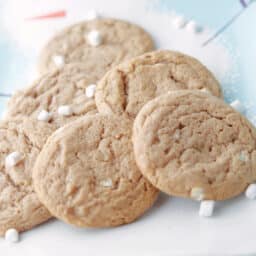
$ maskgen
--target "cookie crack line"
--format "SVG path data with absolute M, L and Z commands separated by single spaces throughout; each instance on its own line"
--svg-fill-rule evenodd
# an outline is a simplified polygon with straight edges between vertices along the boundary
M 195 112 L 191 113 L 193 114 L 197 114 L 204 113 L 206 114 L 213 119 L 220 120 L 225 122 L 227 126 L 231 126 L 230 125 L 227 121 L 228 116 L 234 114 L 233 112 L 232 114 L 232 109 L 230 109 L 230 113 L 223 118 L 218 116 L 214 115 L 208 111 L 206 110 L 202 110 Z M 182 106 L 182 107 L 187 106 L 191 106 L 191 104 L 182 104 L 182 103 L 176 106 L 178 107 L 173 109 L 173 111 L 169 113 L 171 114 L 175 111 L 177 111 L 177 108 Z M 251 137 L 254 137 L 252 133 L 252 130 L 250 126 L 246 122 L 245 124 L 248 129 L 249 133 L 250 133 Z M 157 105 L 153 110 L 153 111 L 148 114 L 149 115 L 153 114 L 154 113 L 159 110 Z M 185 114 L 180 116 L 179 117 L 178 121 L 179 120 L 184 117 L 192 115 L 190 114 Z M 142 127 L 144 126 L 147 119 L 147 116 L 144 120 L 143 124 L 142 122 Z M 241 117 L 239 115 L 240 122 L 244 124 L 244 123 Z M 239 142 L 242 144 L 243 144 L 240 140 Z M 238 135 L 237 137 L 239 139 Z M 164 106 L 167 107 L 169 106 Z M 181 123 L 180 121 L 179 123 Z M 237 135 L 239 134 L 235 134 Z M 220 145 L 219 143 L 218 145 Z M 239 130 L 238 131 L 239 133 Z

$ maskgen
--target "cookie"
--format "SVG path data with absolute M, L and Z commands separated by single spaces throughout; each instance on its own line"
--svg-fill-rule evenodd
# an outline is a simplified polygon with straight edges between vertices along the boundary
M 139 113 L 134 122 L 133 139 L 136 162 L 144 175 L 155 186 L 168 194 L 183 197 L 191 197 L 197 199 L 223 200 L 239 195 L 251 183 L 256 182 L 256 131 L 242 115 L 216 97 L 193 90 L 182 90 L 158 97 L 145 105 Z
M 158 194 L 158 190 L 151 185 L 142 175 L 135 162 L 131 138 L 131 125 L 130 121 L 119 117 L 96 114 L 97 115 L 83 117 L 65 126 L 58 130 L 51 136 L 42 150 L 36 162 L 33 172 L 33 180 L 37 194 L 42 202 L 54 216 L 68 223 L 83 227 L 110 227 L 132 222 L 144 213 L 147 209 L 151 207 Z
M 33 83 L 33 85 L 26 89 L 18 92 L 10 99 L 6 115 L 8 120 L 8 118 L 28 116 L 39 122 L 45 122 L 51 124 L 54 129 L 58 128 L 69 122 L 73 121 L 79 117 L 86 114 L 93 114 L 97 112 L 96 106 L 94 101 L 93 94 L 88 94 L 88 89 L 93 86 L 96 80 L 95 76 L 92 74 L 87 74 L 85 71 L 85 66 L 82 64 L 77 64 L 73 63 L 65 66 L 62 70 L 56 70 L 41 76 L 38 80 Z
M 23 231 L 28 230 L 39 224 L 44 222 L 52 216 L 45 207 L 39 201 L 32 185 L 32 171 L 33 165 L 39 153 L 42 146 L 45 142 L 45 138 L 53 132 L 49 124 L 41 123 L 38 125 L 36 121 L 24 118 L 0 122 L 0 234 L 2 237 L 7 230 L 13 228 L 19 231 Z
M 107 114 L 111 114 L 124 115 L 130 118 L 135 118 L 140 109 L 145 103 L 162 94 L 165 94 L 169 91 L 181 89 L 195 89 L 204 90 L 216 96 L 222 97 L 220 86 L 210 71 L 197 60 L 181 53 L 166 50 L 164 51 L 157 51 L 145 54 L 121 64 L 109 71 L 100 81 L 97 88 L 95 96 L 96 104 L 100 113 Z
M 57 67 L 62 67 L 65 63 L 78 62 L 82 62 L 87 68 L 88 73 L 92 72 L 97 74 L 97 78 L 99 79 L 112 67 L 127 59 L 144 53 L 154 49 L 154 45 L 150 35 L 141 28 L 136 25 L 124 21 L 113 19 L 94 19 L 94 20 L 83 22 L 72 26 L 65 29 L 51 39 L 42 51 L 39 60 L 39 71 L 43 73 L 56 68 Z

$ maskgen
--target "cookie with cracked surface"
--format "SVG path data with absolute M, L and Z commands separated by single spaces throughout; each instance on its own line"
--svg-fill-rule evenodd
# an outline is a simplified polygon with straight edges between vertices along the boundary
M 88 73 L 92 72 L 97 74 L 97 78 L 99 79 L 112 67 L 123 61 L 150 51 L 154 50 L 154 44 L 150 35 L 138 26 L 121 20 L 111 19 L 97 19 L 76 24 L 65 29 L 51 39 L 42 51 L 39 60 L 39 70 L 42 74 L 59 66 L 62 67 L 64 63 L 81 62 L 86 65 Z
M 36 191 L 40 199 L 53 215 L 66 222 L 75 225 L 83 227 L 108 227 L 120 225 L 132 222 L 144 213 L 154 202 L 158 194 L 158 190 L 151 185 L 142 175 L 135 162 L 131 138 L 131 125 L 130 121 L 119 117 L 96 114 L 97 115 L 83 117 L 63 127 L 55 132 L 49 139 L 40 154 L 36 162 L 33 172 L 33 179 Z
M 28 230 L 48 220 L 51 216 L 48 210 L 40 203 L 32 185 L 32 172 L 33 166 L 42 146 L 45 142 L 45 140 L 52 131 L 52 127 L 48 124 L 42 123 L 38 125 L 36 121 L 25 118 L 21 120 L 20 118 L 0 122 L 0 235 L 3 236 L 6 231 L 11 228 L 14 228 L 19 231 L 23 231 Z
M 99 82 L 97 87 L 95 96 L 96 104 L 100 113 L 109 114 L 124 115 L 134 119 L 143 105 L 154 98 L 169 91 L 184 89 L 201 89 L 220 97 L 222 96 L 221 90 L 219 84 L 210 71 L 197 60 L 181 53 L 165 50 L 161 50 L 142 55 L 119 65 L 108 72 Z
M 133 130 L 133 141 L 136 161 L 142 172 L 154 186 L 171 195 L 194 198 L 200 200 L 204 199 L 221 200 L 227 199 L 239 195 L 251 183 L 256 181 L 256 134 L 255 129 L 242 115 L 218 98 L 201 92 L 185 90 L 170 93 L 164 96 L 160 96 L 146 104 L 141 110 L 135 120 Z
M 29 87 L 21 91 L 19 91 L 12 96 L 9 102 L 6 116 L 7 120 L 9 118 L 21 116 L 22 117 L 27 116 L 39 121 L 40 122 L 45 122 L 51 124 L 55 129 L 69 122 L 73 121 L 79 117 L 86 114 L 93 114 L 97 112 L 97 109 L 93 97 L 88 97 L 86 94 L 86 89 L 90 84 L 95 83 L 96 79 L 93 74 L 87 74 L 85 71 L 85 67 L 83 64 L 73 63 L 68 65 L 67 65 L 61 70 L 56 70 L 42 76 Z

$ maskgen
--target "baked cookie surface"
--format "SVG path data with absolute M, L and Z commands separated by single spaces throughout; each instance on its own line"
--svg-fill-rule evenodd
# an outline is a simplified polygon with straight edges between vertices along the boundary
M 38 124 L 33 120 L 23 118 L 0 122 L 0 235 L 3 235 L 8 229 L 13 228 L 19 231 L 23 231 L 28 230 L 41 223 L 49 219 L 51 216 L 47 209 L 40 203 L 34 190 L 32 184 L 32 169 L 35 161 L 46 138 L 52 131 L 51 126 L 44 123 Z
M 56 70 L 42 76 L 29 87 L 21 91 L 16 92 L 11 98 L 8 104 L 7 112 L 6 114 L 7 118 L 20 117 L 30 117 L 41 122 L 46 122 L 52 125 L 55 129 L 60 127 L 65 124 L 74 120 L 81 116 L 89 113 L 93 114 L 97 112 L 96 106 L 93 97 L 88 97 L 86 94 L 86 90 L 90 85 L 95 83 L 95 77 L 92 73 L 88 75 L 85 71 L 85 68 L 83 64 L 72 63 L 72 64 L 67 65 L 61 70 Z M 47 112 L 45 118 L 40 118 L 40 114 L 43 110 Z
M 109 71 L 99 82 L 97 87 L 95 96 L 96 104 L 100 113 L 107 114 L 111 114 L 124 115 L 130 118 L 134 118 L 144 104 L 156 97 L 169 91 L 184 89 L 202 89 L 207 91 L 216 96 L 222 97 L 221 90 L 219 84 L 211 73 L 197 60 L 181 53 L 165 50 L 160 50 L 142 55 L 119 65 Z
M 97 78 L 99 79 L 112 67 L 118 64 L 124 60 L 128 59 L 154 49 L 154 45 L 150 35 L 138 26 L 124 21 L 112 19 L 97 19 L 88 21 L 76 24 L 63 30 L 50 40 L 43 50 L 39 59 L 39 71 L 43 73 L 56 68 L 56 64 L 53 60 L 57 57 L 62 59 L 63 63 L 82 62 L 86 67 L 88 73 L 92 72 L 97 74 Z M 58 60 L 57 65 L 60 64 Z
M 83 117 L 76 121 L 63 127 L 51 136 L 41 152 L 36 162 L 33 172 L 33 179 L 36 191 L 41 201 L 50 211 L 56 217 L 68 223 L 84 227 L 110 227 L 132 222 L 150 208 L 158 195 L 158 190 L 151 185 L 142 175 L 135 162 L 131 139 L 131 125 L 130 121 L 114 116 L 97 115 Z
M 256 181 L 256 132 L 249 122 L 239 113 L 216 97 L 195 91 L 186 90 L 174 92 L 156 98 L 144 106 L 134 121 L 133 140 L 136 161 L 142 172 L 154 186 L 171 195 L 186 197 L 195 197 L 199 200 L 203 199 L 222 200 L 233 197 L 241 193 L 248 185 Z

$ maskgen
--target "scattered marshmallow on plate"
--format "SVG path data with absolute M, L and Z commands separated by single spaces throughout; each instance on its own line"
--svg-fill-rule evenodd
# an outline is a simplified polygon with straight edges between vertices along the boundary
M 202 202 L 201 200 L 199 212 L 199 216 L 204 217 L 211 217 L 213 213 L 215 205 L 215 201 L 211 200 L 203 200 Z
M 186 21 L 184 17 L 182 16 L 176 16 L 178 17 L 174 18 L 172 23 L 173 25 L 176 29 L 180 29 L 184 27 L 186 23 Z
M 5 240 L 11 243 L 15 243 L 19 241 L 19 234 L 17 230 L 12 228 L 13 229 L 8 229 L 5 234 Z
M 202 28 L 194 21 L 193 20 L 189 21 L 186 25 L 186 29 L 190 32 L 194 33 L 198 33 L 201 32 Z
M 252 184 L 250 184 L 247 188 L 245 192 L 246 197 L 249 199 L 256 199 L 256 183 Z

